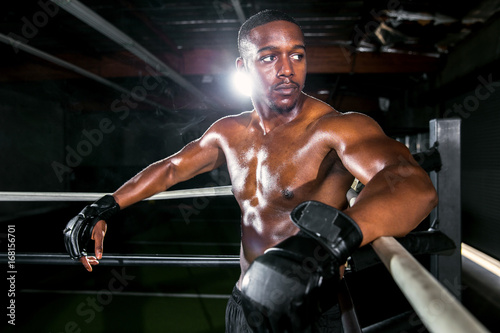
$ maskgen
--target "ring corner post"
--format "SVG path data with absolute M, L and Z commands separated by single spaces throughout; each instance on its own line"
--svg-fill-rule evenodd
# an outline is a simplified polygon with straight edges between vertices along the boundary
M 451 256 L 437 255 L 431 255 L 430 269 L 433 276 L 454 295 L 459 300 L 461 300 L 461 242 L 462 238 L 461 231 L 461 119 L 455 118 L 451 119 L 434 119 L 430 121 L 430 144 L 437 144 L 438 149 L 441 157 L 442 166 L 440 171 L 430 171 L 430 177 L 437 191 L 439 199 L 439 205 L 430 213 L 431 221 L 437 221 L 437 228 L 450 238 L 452 239 L 457 248 Z

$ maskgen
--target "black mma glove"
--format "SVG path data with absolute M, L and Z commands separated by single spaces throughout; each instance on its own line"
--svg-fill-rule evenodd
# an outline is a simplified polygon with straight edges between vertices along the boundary
M 96 223 L 101 220 L 107 220 L 121 209 L 119 207 L 112 195 L 106 195 L 92 204 L 87 206 L 75 217 L 68 222 L 63 232 L 64 236 L 64 241 L 66 249 L 72 259 L 77 260 L 81 257 L 87 255 L 86 248 L 88 243 L 91 238 L 93 229 Z
M 254 260 L 248 269 L 242 281 L 242 306 L 248 323 L 255 332 L 301 332 L 309 332 L 311 325 L 321 314 L 337 303 L 337 290 L 340 278 L 339 273 L 340 266 L 344 264 L 351 253 L 359 247 L 363 236 L 357 224 L 349 217 L 333 207 L 314 201 L 309 201 L 301 204 L 292 211 L 291 218 L 300 229 L 299 233 L 286 239 Z

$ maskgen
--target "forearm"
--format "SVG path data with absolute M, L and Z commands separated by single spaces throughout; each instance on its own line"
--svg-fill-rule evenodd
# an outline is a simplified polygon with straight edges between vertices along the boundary
M 120 207 L 122 209 L 160 192 L 164 191 L 175 184 L 174 180 L 175 168 L 169 160 L 166 159 L 152 164 L 133 177 L 112 194 L 113 196 Z
M 353 206 L 345 210 L 345 213 L 356 221 L 363 233 L 362 246 L 382 236 L 403 236 L 412 230 L 427 216 L 437 203 L 437 194 L 427 174 L 419 166 L 407 165 L 403 167 L 394 165 L 386 168 L 377 174 L 369 181 L 361 192 Z

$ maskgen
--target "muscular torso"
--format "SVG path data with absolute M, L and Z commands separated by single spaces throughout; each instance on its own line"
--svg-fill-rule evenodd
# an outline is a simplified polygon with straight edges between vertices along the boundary
M 311 103 L 314 107 L 305 114 L 301 114 L 291 121 L 281 125 L 264 134 L 255 111 L 242 114 L 227 121 L 230 129 L 224 132 L 219 142 L 224 153 L 231 178 L 234 195 L 241 209 L 242 216 L 241 261 L 242 275 L 251 262 L 268 248 L 299 231 L 290 220 L 290 211 L 300 203 L 307 200 L 317 200 L 341 209 L 347 205 L 345 195 L 354 178 L 343 166 L 339 158 L 326 137 L 329 133 L 321 129 L 322 117 L 336 117 L 337 112 L 317 101 L 310 99 Z

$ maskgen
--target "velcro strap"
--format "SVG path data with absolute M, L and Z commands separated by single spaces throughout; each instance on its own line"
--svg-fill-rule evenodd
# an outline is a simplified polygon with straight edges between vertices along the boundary
M 317 201 L 308 201 L 298 205 L 291 213 L 291 217 L 294 223 L 304 232 L 315 239 L 323 245 L 340 264 L 344 264 L 351 252 L 358 248 L 362 240 L 362 233 L 355 221 L 339 210 L 335 208 Z

